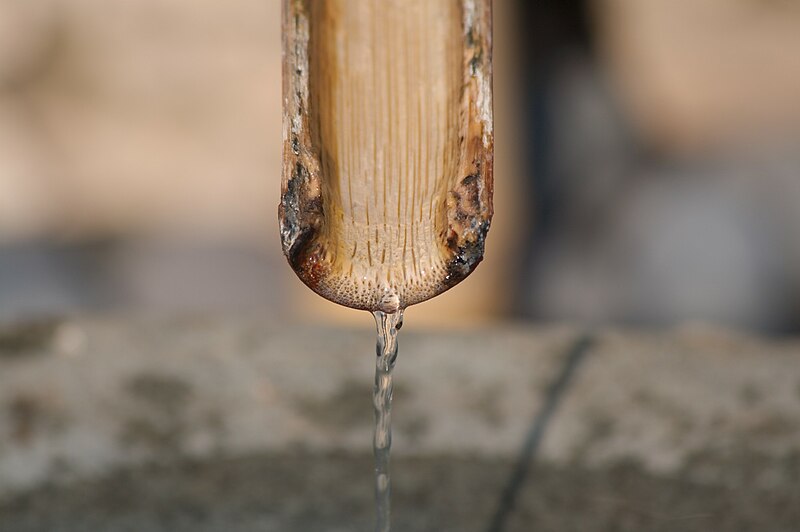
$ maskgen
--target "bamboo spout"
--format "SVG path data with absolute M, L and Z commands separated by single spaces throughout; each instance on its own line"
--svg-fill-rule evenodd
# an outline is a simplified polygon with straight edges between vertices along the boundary
M 481 261 L 492 214 L 493 158 L 491 62 L 491 0 L 284 0 L 284 139 L 282 196 L 279 212 L 283 249 L 292 267 L 303 282 L 323 297 L 352 308 L 392 312 L 435 296 L 463 280 Z

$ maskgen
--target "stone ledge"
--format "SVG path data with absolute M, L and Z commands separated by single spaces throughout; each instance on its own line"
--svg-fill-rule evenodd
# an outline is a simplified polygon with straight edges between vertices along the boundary
M 373 331 L 265 323 L 254 318 L 104 319 L 80 318 L 0 331 L 0 495 L 9 495 L 47 483 L 96 478 L 120 468 L 175 461 L 231 458 L 257 453 L 370 453 Z M 719 485 L 746 481 L 769 490 L 796 485 L 797 470 L 785 465 L 800 458 L 800 350 L 798 342 L 769 342 L 729 332 L 694 327 L 655 333 L 600 331 L 549 423 L 536 459 L 542 464 L 601 470 L 632 462 L 649 474 Z M 513 461 L 551 383 L 562 369 L 566 353 L 580 335 L 575 328 L 507 326 L 454 333 L 403 331 L 396 380 L 394 452 L 398 459 L 444 456 Z
M 373 378 L 374 334 L 371 330 L 348 330 L 263 323 L 256 319 L 205 319 L 155 320 L 77 319 L 5 331 L 0 342 L 0 494 L 35 486 L 47 480 L 91 477 L 122 466 L 175 459 L 287 450 L 370 452 L 372 425 L 371 387 Z M 518 328 L 505 328 L 447 335 L 403 331 L 396 377 L 394 421 L 396 454 L 473 453 L 513 457 L 552 377 L 558 371 L 562 353 L 576 335 L 566 327 L 535 331 Z

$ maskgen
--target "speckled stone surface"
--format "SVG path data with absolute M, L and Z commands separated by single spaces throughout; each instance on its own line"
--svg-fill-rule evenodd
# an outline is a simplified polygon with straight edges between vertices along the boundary
M 0 531 L 100 530 L 173 531 L 273 531 L 364 530 L 371 528 L 371 393 L 374 335 L 365 314 L 365 329 L 353 330 L 271 323 L 255 318 L 80 318 L 6 327 L 0 330 Z M 770 341 L 695 325 L 662 332 L 599 331 L 557 398 L 551 390 L 581 332 L 572 327 L 507 326 L 458 332 L 423 332 L 408 326 L 401 331 L 394 416 L 395 521 L 397 530 L 486 530 L 516 463 L 524 438 L 548 400 L 553 407 L 504 530 L 698 530 L 796 530 L 800 513 L 800 343 Z

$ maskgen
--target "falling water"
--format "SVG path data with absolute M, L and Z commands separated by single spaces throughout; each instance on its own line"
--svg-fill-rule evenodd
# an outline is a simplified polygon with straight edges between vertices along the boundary
M 391 444 L 391 409 L 393 385 L 392 374 L 398 352 L 397 333 L 403 322 L 403 309 L 391 314 L 380 311 L 374 312 L 377 327 L 376 366 L 373 400 L 375 423 L 375 430 L 373 444 L 375 460 L 375 474 L 376 532 L 390 532 L 391 496 L 391 485 L 389 468 Z

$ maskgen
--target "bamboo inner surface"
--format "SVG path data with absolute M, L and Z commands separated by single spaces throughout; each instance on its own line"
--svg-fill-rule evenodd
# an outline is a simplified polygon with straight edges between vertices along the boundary
M 382 293 L 388 307 L 406 291 L 424 292 L 444 277 L 443 233 L 446 225 L 445 198 L 459 172 L 463 70 L 463 29 L 460 3 L 453 0 L 328 0 L 311 3 L 310 84 L 313 118 L 312 134 L 321 159 L 325 220 L 322 235 L 332 267 L 332 278 L 339 279 L 337 290 L 344 296 L 357 298 L 360 291 Z

